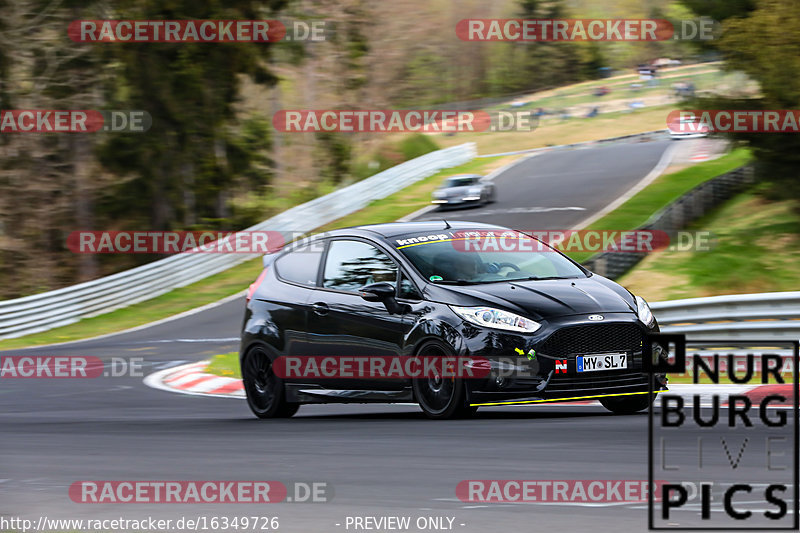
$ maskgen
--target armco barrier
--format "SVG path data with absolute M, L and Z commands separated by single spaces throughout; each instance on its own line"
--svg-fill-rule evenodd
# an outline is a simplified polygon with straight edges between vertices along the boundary
M 651 307 L 663 333 L 685 333 L 688 339 L 719 340 L 729 341 L 755 339 L 800 340 L 800 292 L 776 292 L 772 293 L 729 295 L 651 303 Z
M 48 292 L 0 302 L 0 339 L 12 338 L 47 330 L 153 298 L 177 288 L 196 282 L 256 256 L 247 254 L 179 254 L 135 268 L 87 282 Z M 276 231 L 309 232 L 364 207 L 373 201 L 390 195 L 443 169 L 464 164 L 476 156 L 475 143 L 467 143 L 429 153 L 386 170 L 366 179 L 290 209 L 247 229 L 247 231 Z

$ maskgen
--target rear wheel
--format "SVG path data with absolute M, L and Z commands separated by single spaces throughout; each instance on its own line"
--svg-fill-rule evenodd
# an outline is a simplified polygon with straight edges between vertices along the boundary
M 600 399 L 600 403 L 608 410 L 615 414 L 633 414 L 644 410 L 648 408 L 654 399 L 655 395 L 650 396 L 646 394 L 639 394 L 623 396 L 606 397 Z
M 466 401 L 466 390 L 463 380 L 451 377 L 447 377 L 440 375 L 434 375 L 412 380 L 412 386 L 415 397 L 420 407 L 427 417 L 433 419 L 448 419 L 464 417 L 472 414 L 478 409 L 469 407 Z M 426 357 L 446 357 L 446 351 L 434 343 L 423 348 L 418 355 Z
M 297 412 L 300 404 L 287 402 L 285 398 L 283 381 L 274 374 L 272 367 L 272 360 L 264 347 L 256 346 L 249 350 L 242 360 L 242 377 L 248 405 L 253 413 L 260 418 L 271 418 L 290 417 Z

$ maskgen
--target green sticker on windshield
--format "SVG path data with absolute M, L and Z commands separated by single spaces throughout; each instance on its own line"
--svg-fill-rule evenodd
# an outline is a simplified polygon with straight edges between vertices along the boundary
M 434 276 L 430 276 L 429 279 L 431 281 L 442 281 L 443 279 L 442 277 L 437 275 L 432 275 Z

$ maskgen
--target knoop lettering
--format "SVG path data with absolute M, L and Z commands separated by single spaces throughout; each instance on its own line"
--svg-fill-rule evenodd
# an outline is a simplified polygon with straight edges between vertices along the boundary
M 397 239 L 396 242 L 398 246 L 402 246 L 419 243 L 425 242 L 446 240 L 451 238 L 451 236 L 446 234 L 440 234 L 436 235 L 431 235 L 415 237 L 403 239 Z

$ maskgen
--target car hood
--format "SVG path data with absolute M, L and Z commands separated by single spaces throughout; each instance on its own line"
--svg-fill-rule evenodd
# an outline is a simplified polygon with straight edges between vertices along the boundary
M 635 312 L 636 304 L 629 292 L 612 281 L 597 275 L 588 278 L 508 282 L 458 286 L 429 285 L 429 296 L 432 300 L 452 305 L 470 306 L 485 305 L 502 308 L 529 316 L 536 320 L 582 314 L 595 314 L 619 312 Z

